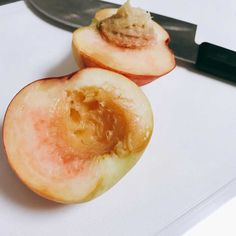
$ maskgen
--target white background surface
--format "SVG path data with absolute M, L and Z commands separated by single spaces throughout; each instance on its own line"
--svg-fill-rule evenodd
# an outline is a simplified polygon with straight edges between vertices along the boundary
M 236 234 L 236 227 L 235 223 L 236 213 L 236 198 L 234 198 L 215 212 L 205 219 L 205 220 L 198 224 L 186 233 L 184 236 L 202 236 L 209 235 L 220 236 L 224 235 L 231 236 L 235 236 Z
M 236 149 L 235 145 L 236 135 L 236 87 L 216 80 L 204 74 L 198 74 L 179 65 L 173 72 L 143 88 L 151 102 L 155 117 L 155 129 L 151 142 L 142 159 L 119 183 L 104 195 L 93 201 L 85 204 L 72 206 L 63 206 L 49 202 L 38 197 L 20 183 L 10 169 L 5 159 L 2 148 L 0 154 L 0 235 L 14 236 L 75 235 L 89 236 L 97 235 L 128 236 L 132 235 L 139 236 L 166 235 L 172 236 L 181 235 L 184 231 L 233 195 L 234 182 L 226 187 L 222 187 L 236 177 Z M 0 121 L 1 125 L 6 107 L 14 95 L 24 86 L 34 80 L 44 77 L 62 75 L 77 69 L 71 54 L 71 33 L 50 25 L 36 17 L 22 2 L 0 7 L 0 14 Z M 197 42 L 207 41 L 236 50 L 236 29 L 233 24 L 236 20 L 236 4 L 234 0 L 222 1 L 193 1 L 187 0 L 177 1 L 173 0 L 159 1 L 154 0 L 144 1 L 136 1 L 132 3 L 158 13 L 193 22 L 198 23 Z

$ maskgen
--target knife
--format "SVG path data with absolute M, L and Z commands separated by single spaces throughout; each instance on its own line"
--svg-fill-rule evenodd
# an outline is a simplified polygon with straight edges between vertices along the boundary
M 174 52 L 176 58 L 183 61 L 190 63 L 195 66 L 198 70 L 220 77 L 225 80 L 236 83 L 236 52 L 210 43 L 204 42 L 199 45 L 195 43 L 195 36 L 197 28 L 197 25 L 183 21 L 153 13 L 151 13 L 153 20 L 157 22 L 164 27 L 169 34 L 171 41 L 169 46 Z M 77 28 L 81 26 L 89 25 L 97 10 L 103 8 L 119 7 L 120 5 L 108 2 L 92 0 L 49 0 L 29 0 L 30 4 L 43 14 L 52 19 L 65 25 L 73 28 Z

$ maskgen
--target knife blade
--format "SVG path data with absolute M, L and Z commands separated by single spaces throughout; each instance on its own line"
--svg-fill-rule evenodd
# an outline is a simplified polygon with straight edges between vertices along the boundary
M 169 33 L 171 41 L 169 46 L 174 52 L 176 58 L 194 65 L 200 70 L 220 77 L 226 80 L 236 82 L 236 52 L 205 42 L 199 45 L 195 43 L 195 36 L 197 28 L 197 25 L 187 22 L 154 13 L 151 13 L 153 20 L 159 23 Z M 77 28 L 81 26 L 89 25 L 97 10 L 104 8 L 116 8 L 121 5 L 103 1 L 89 0 L 66 0 L 68 1 L 60 0 L 28 0 L 37 10 L 53 20 L 54 20 L 72 28 Z

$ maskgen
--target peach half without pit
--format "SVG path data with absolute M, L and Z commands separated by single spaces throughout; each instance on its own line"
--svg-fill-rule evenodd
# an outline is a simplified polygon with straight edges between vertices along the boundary
M 3 130 L 3 140 L 9 163 L 18 176 L 31 190 L 48 199 L 63 203 L 79 203 L 93 199 L 107 190 L 129 171 L 140 158 L 150 139 L 153 128 L 153 117 L 150 105 L 145 95 L 137 85 L 120 74 L 102 69 L 96 68 L 87 68 L 68 76 L 35 81 L 21 90 L 10 103 L 5 116 Z
M 174 55 L 168 46 L 170 39 L 168 34 L 160 25 L 153 21 L 149 13 L 139 8 L 130 7 L 129 1 L 118 9 L 104 9 L 100 10 L 96 13 L 95 17 L 90 26 L 78 28 L 73 34 L 72 45 L 75 58 L 80 66 L 82 62 L 87 67 L 99 67 L 114 71 L 124 75 L 132 80 L 139 86 L 149 83 L 155 79 L 160 77 L 166 74 L 175 68 L 176 64 Z

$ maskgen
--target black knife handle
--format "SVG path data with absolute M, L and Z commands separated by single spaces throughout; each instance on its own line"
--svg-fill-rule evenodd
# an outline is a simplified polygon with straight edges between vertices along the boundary
M 200 70 L 220 77 L 225 80 L 233 82 L 236 82 L 236 52 L 205 42 L 201 44 L 200 43 L 199 48 L 198 55 L 196 63 L 196 67 Z

